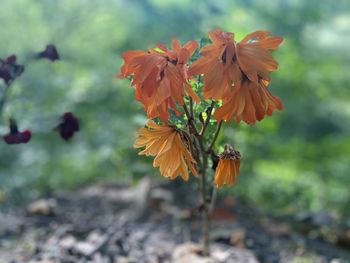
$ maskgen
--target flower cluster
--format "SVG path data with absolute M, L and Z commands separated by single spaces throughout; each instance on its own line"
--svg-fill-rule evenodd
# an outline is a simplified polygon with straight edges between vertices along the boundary
M 269 36 L 269 31 L 257 31 L 246 36 L 243 40 L 238 43 L 235 42 L 233 33 L 223 32 L 218 29 L 208 34 L 213 43 L 204 47 L 199 51 L 203 56 L 193 63 L 189 71 L 190 75 L 204 74 L 204 83 L 203 94 L 205 99 L 222 100 L 223 106 L 218 109 L 214 116 L 218 120 L 224 120 L 228 121 L 233 118 L 237 123 L 242 120 L 249 124 L 252 124 L 263 119 L 266 114 L 271 115 L 275 108 L 282 110 L 283 106 L 281 100 L 277 97 L 272 95 L 268 89 L 268 85 L 270 81 L 269 72 L 277 70 L 278 64 L 272 56 L 270 51 L 275 50 L 281 43 L 283 39 L 277 36 Z
M 6 96 L 9 89 L 11 85 L 17 78 L 21 76 L 24 71 L 25 67 L 17 62 L 17 56 L 13 54 L 9 56 L 5 59 L 0 59 L 0 77 L 6 85 L 3 89 L 1 86 L 0 99 L 0 116 L 3 110 L 6 100 Z M 72 112 L 67 112 L 62 115 L 60 119 L 60 123 L 53 129 L 59 132 L 60 136 L 67 141 L 71 139 L 75 133 L 80 130 L 79 120 Z M 22 130 L 24 131 L 19 131 L 18 127 L 17 122 L 14 118 L 10 118 L 9 123 L 9 132 L 1 137 L 8 144 L 18 144 L 27 143 L 31 140 L 32 136 L 32 131 L 28 129 Z M 55 45 L 49 43 L 43 51 L 34 53 L 33 58 L 38 60 L 41 59 L 46 59 L 52 61 L 60 60 L 60 56 L 57 49 Z
M 131 85 L 136 87 L 136 99 L 142 103 L 149 119 L 160 118 L 163 124 L 158 124 L 152 120 L 148 120 L 147 127 L 140 129 L 135 147 L 146 147 L 140 154 L 156 156 L 153 163 L 154 167 L 159 167 L 161 175 L 173 179 L 179 175 L 186 181 L 189 177 L 189 170 L 197 176 L 198 152 L 202 152 L 205 159 L 212 150 L 215 139 L 208 150 L 204 149 L 203 134 L 209 122 L 212 113 L 218 124 L 218 132 L 223 121 L 233 120 L 237 123 L 243 121 L 251 125 L 261 120 L 267 115 L 271 115 L 275 109 L 282 110 L 283 106 L 279 97 L 273 95 L 269 89 L 270 73 L 278 69 L 278 64 L 271 54 L 283 41 L 282 37 L 270 35 L 269 31 L 257 31 L 247 35 L 239 42 L 235 41 L 234 33 L 226 32 L 217 29 L 209 33 L 210 43 L 199 50 L 200 57 L 189 66 L 189 62 L 198 47 L 197 41 L 188 41 L 183 47 L 177 39 L 172 40 L 172 50 L 159 43 L 155 48 L 147 51 L 139 50 L 128 51 L 123 54 L 124 63 L 117 78 L 126 77 L 132 77 Z M 224 184 L 233 185 L 236 181 L 240 166 L 240 153 L 228 145 L 220 155 L 216 170 L 215 183 L 218 188 Z M 199 115 L 202 128 L 200 132 L 196 131 L 195 116 L 193 112 L 193 104 L 200 105 L 200 95 L 206 100 L 211 100 L 213 106 L 217 101 L 219 106 L 209 108 L 205 122 L 201 111 Z M 185 136 L 186 132 L 171 122 L 170 110 L 179 116 L 181 114 L 180 107 L 184 108 L 189 131 L 193 136 Z M 193 90 L 189 80 L 193 80 L 198 75 L 203 76 L 203 85 L 194 85 L 199 88 L 203 86 L 203 90 Z M 190 111 L 187 110 L 185 96 L 189 97 Z M 192 148 L 196 148 L 197 154 L 194 159 Z M 199 140 L 200 147 L 196 145 Z
M 185 92 L 199 103 L 199 97 L 192 91 L 191 87 L 188 83 L 187 63 L 189 58 L 193 55 L 198 46 L 197 42 L 193 41 L 189 41 L 183 47 L 177 39 L 173 39 L 172 44 L 173 49 L 169 49 L 162 44 L 158 44 L 155 49 L 151 49 L 148 51 L 137 50 L 124 52 L 123 56 L 125 63 L 121 69 L 121 73 L 118 77 L 127 77 L 133 74 L 133 79 L 132 83 L 136 88 L 136 99 L 142 103 L 149 118 L 159 117 L 165 122 L 169 119 L 169 108 L 179 114 L 175 103 L 184 104 L 184 96 Z

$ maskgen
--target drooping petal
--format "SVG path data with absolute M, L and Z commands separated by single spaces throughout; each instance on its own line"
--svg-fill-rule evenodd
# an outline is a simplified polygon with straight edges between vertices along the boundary
M 236 182 L 237 177 L 239 173 L 240 165 L 240 159 L 241 157 L 239 152 L 233 149 L 233 147 L 226 145 L 224 150 L 219 156 L 219 162 L 216 171 L 214 180 L 216 187 L 220 187 L 224 185 L 225 184 L 230 185 L 234 185 Z
M 148 121 L 147 126 L 149 127 L 140 128 L 139 135 L 134 145 L 135 148 L 145 147 L 145 149 L 138 154 L 155 156 L 153 163 L 153 167 L 158 167 L 162 176 L 173 179 L 180 175 L 184 180 L 188 180 L 189 176 L 189 169 L 195 177 L 198 174 L 194 166 L 196 162 L 191 153 L 188 149 L 179 132 L 172 127 L 167 125 L 159 125 L 152 121 Z
M 270 73 L 278 69 L 278 64 L 271 54 L 271 51 L 276 49 L 284 39 L 278 36 L 270 36 L 269 31 L 257 31 L 247 35 L 241 42 L 237 43 L 234 40 L 234 34 L 217 29 L 209 33 L 212 44 L 203 47 L 200 51 L 202 55 L 199 59 L 192 64 L 188 72 L 190 76 L 202 74 L 204 75 L 203 97 L 206 99 L 221 100 L 223 104 L 214 112 L 214 117 L 218 120 L 223 120 L 228 121 L 233 119 L 237 122 L 242 120 L 249 124 L 254 124 L 257 120 L 261 120 L 267 115 L 271 115 L 275 108 L 280 110 L 283 108 L 281 99 L 271 94 L 267 87 L 270 81 Z
M 135 50 L 131 51 L 128 51 L 123 53 L 122 56 L 125 62 L 123 66 L 121 68 L 121 73 L 115 77 L 119 78 L 126 77 L 130 76 L 134 72 L 137 67 L 137 65 L 133 64 L 134 59 L 138 57 L 147 55 L 148 54 L 146 51 L 140 50 Z

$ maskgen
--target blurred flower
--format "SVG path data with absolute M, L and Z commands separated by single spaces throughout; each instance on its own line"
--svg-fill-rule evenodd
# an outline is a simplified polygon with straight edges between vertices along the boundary
M 141 128 L 137 139 L 134 145 L 135 148 L 146 147 L 139 155 L 156 156 L 153 163 L 153 167 L 159 167 L 161 175 L 168 178 L 173 179 L 180 175 L 186 182 L 189 178 L 188 168 L 190 169 L 193 175 L 197 176 L 197 172 L 194 167 L 195 161 L 183 140 L 183 135 L 174 127 L 166 125 L 159 125 L 150 119 L 147 123 L 148 128 Z
M 258 120 L 263 119 L 266 114 L 271 115 L 275 108 L 280 110 L 283 108 L 281 100 L 277 97 L 272 95 L 267 88 L 269 81 L 270 83 L 269 73 L 278 69 L 278 64 L 272 56 L 271 51 L 276 49 L 284 39 L 278 36 L 269 36 L 269 31 L 257 31 L 248 35 L 240 43 L 235 42 L 233 33 L 223 32 L 218 29 L 208 34 L 213 43 L 203 47 L 200 52 L 203 56 L 193 63 L 189 70 L 189 76 L 193 75 L 204 74 L 204 83 L 203 94 L 204 98 L 211 98 L 215 100 L 222 100 L 224 108 L 220 110 L 214 115 L 217 120 L 224 120 L 228 121 L 233 117 L 237 122 L 242 120 L 250 124 L 254 123 Z
M 65 140 L 67 141 L 73 137 L 75 132 L 78 132 L 80 128 L 79 125 L 79 121 L 77 117 L 72 113 L 70 112 L 65 112 L 61 118 L 61 122 L 55 127 L 55 130 L 59 131 L 60 136 Z
M 2 78 L 5 82 L 8 85 L 18 77 L 24 72 L 24 66 L 16 63 L 17 58 L 16 55 L 12 55 L 10 56 L 4 60 L 0 59 L 0 78 Z
M 48 59 L 52 61 L 59 60 L 60 58 L 59 54 L 55 45 L 51 44 L 48 44 L 45 49 L 44 51 L 40 52 L 36 55 L 36 58 L 41 59 L 39 58 L 44 58 Z
M 10 133 L 6 134 L 8 135 L 3 136 L 4 141 L 8 144 L 15 144 L 26 143 L 30 141 L 31 137 L 31 131 L 29 130 L 25 130 L 21 132 L 18 129 L 18 128 L 17 124 L 15 120 L 11 118 L 9 123 Z
M 229 185 L 233 185 L 236 183 L 236 179 L 238 175 L 240 167 L 240 161 L 241 157 L 240 153 L 236 150 L 234 150 L 232 146 L 226 145 L 224 150 L 219 156 L 219 161 L 218 165 L 216 169 L 215 179 L 215 183 L 216 187 L 220 187 L 224 185 L 225 184 Z
M 136 85 L 136 99 L 142 103 L 149 118 L 154 118 L 159 116 L 165 123 L 169 116 L 168 110 L 172 109 L 178 114 L 175 102 L 183 105 L 184 101 L 183 97 L 185 92 L 199 103 L 199 98 L 193 91 L 188 83 L 187 64 L 188 59 L 193 55 L 198 45 L 196 41 L 189 41 L 183 47 L 177 39 L 173 39 L 172 44 L 173 49 L 169 49 L 162 44 L 158 44 L 155 49 L 151 49 L 148 51 L 139 51 L 141 50 L 128 51 L 123 54 L 124 64 L 121 69 L 121 74 L 116 77 L 127 77 L 133 74 L 133 78 L 132 85 Z

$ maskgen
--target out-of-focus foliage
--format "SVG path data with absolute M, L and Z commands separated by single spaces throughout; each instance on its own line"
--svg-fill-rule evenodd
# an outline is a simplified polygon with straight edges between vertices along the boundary
M 157 171 L 152 169 L 151 159 L 138 157 L 132 146 L 137 128 L 144 124 L 142 108 L 133 97 L 134 91 L 125 80 L 115 80 L 113 75 L 119 71 L 122 51 L 133 49 L 146 49 L 158 42 L 169 44 L 172 37 L 177 37 L 183 42 L 192 39 L 198 40 L 216 27 L 235 32 L 238 40 L 247 33 L 260 29 L 267 29 L 284 37 L 286 41 L 275 54 L 280 64 L 280 69 L 272 75 L 271 90 L 282 98 L 286 108 L 254 126 L 230 123 L 225 128 L 219 143 L 233 142 L 243 155 L 241 173 L 238 184 L 232 189 L 226 189 L 229 194 L 243 194 L 258 204 L 276 211 L 290 213 L 328 209 L 342 216 L 350 215 L 350 136 L 349 72 L 350 64 L 350 4 L 347 0 L 333 1 L 305 1 L 283 0 L 278 1 L 240 0 L 200 1 L 180 0 L 107 0 L 103 1 L 71 0 L 52 1 L 16 0 L 2 0 L 0 12 L 0 58 L 14 53 L 18 55 L 19 63 L 26 64 L 26 72 L 13 84 L 1 121 L 1 132 L 5 134 L 7 118 L 13 116 L 17 118 L 21 128 L 33 128 L 33 140 L 27 145 L 10 146 L 0 143 L 0 193 L 6 192 L 8 203 L 45 191 L 77 186 L 97 180 L 127 180 Z M 57 123 L 59 116 L 66 111 L 71 111 L 81 118 L 81 132 L 69 143 L 62 141 L 52 129 Z M 35 61 L 31 57 L 33 52 L 40 51 L 49 43 L 55 43 L 63 60 L 52 63 L 46 60 Z

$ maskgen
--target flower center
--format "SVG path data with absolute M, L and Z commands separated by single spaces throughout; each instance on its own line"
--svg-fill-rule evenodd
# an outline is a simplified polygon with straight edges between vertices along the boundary
M 241 156 L 239 151 L 235 150 L 232 146 L 228 145 L 225 145 L 225 148 L 223 152 L 219 155 L 220 159 L 230 159 L 232 160 L 241 159 Z
M 176 65 L 178 61 L 178 59 L 172 59 L 168 57 L 166 57 L 166 60 L 174 65 Z

